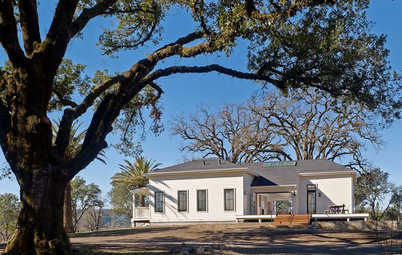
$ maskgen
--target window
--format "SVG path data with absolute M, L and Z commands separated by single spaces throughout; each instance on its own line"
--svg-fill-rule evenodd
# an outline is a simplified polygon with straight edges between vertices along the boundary
M 197 211 L 207 211 L 207 190 L 197 190 Z
M 178 191 L 178 211 L 181 212 L 186 212 L 188 209 L 188 192 L 186 191 Z
M 163 192 L 159 191 L 156 191 L 155 194 L 155 212 L 163 212 L 163 205 L 164 203 Z
M 227 211 L 234 211 L 235 209 L 235 190 L 233 189 L 224 189 L 224 210 Z
M 312 214 L 316 213 L 316 185 L 314 184 L 308 184 L 307 187 L 307 214 Z

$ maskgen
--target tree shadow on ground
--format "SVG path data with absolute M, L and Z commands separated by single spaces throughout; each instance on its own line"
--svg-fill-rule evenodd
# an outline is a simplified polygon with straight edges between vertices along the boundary
M 114 236 L 118 236 L 133 235 L 145 233 L 151 233 L 155 232 L 159 233 L 163 231 L 170 231 L 173 229 L 170 227 L 156 227 L 158 228 L 152 227 L 154 228 L 133 228 L 123 229 L 109 230 L 94 232 L 70 233 L 69 236 L 71 238 L 92 237 L 99 237 Z M 176 229 L 186 228 L 184 227 L 178 227 Z
M 136 229 L 128 229 L 112 231 L 104 231 L 101 233 L 89 233 L 81 235 L 82 237 L 111 236 L 111 233 L 116 236 L 123 236 L 123 238 L 103 240 L 99 243 L 75 243 L 74 247 L 81 249 L 91 249 L 91 253 L 76 253 L 82 255 L 91 254 L 104 255 L 121 254 L 167 254 L 169 250 L 176 245 L 183 243 L 193 245 L 194 247 L 212 245 L 221 247 L 225 254 L 334 254 L 338 255 L 343 254 L 379 254 L 380 250 L 376 242 L 375 233 L 356 231 L 354 235 L 344 236 L 345 232 L 298 229 L 274 229 L 257 225 L 248 227 L 234 225 L 223 228 L 195 228 L 187 226 L 176 226 L 156 227 Z M 181 233 L 180 229 L 184 229 L 185 232 Z M 147 235 L 135 235 L 143 233 Z M 154 233 L 158 233 L 158 235 L 151 235 Z

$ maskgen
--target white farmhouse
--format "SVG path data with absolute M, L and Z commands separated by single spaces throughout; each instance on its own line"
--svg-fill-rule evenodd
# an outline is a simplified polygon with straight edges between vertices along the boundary
M 149 207 L 143 208 L 133 207 L 133 225 L 138 222 L 165 223 L 224 222 L 234 222 L 242 220 L 274 220 L 278 214 L 295 215 L 308 215 L 308 222 L 310 218 L 321 219 L 367 219 L 367 214 L 354 214 L 353 190 L 356 177 L 356 172 L 329 160 L 312 160 L 234 164 L 223 160 L 215 159 L 199 159 L 152 171 L 147 174 L 149 178 L 149 185 L 144 188 L 134 190 L 134 194 L 149 195 Z M 288 207 L 279 209 L 284 200 Z M 289 221 L 294 218 L 289 216 Z

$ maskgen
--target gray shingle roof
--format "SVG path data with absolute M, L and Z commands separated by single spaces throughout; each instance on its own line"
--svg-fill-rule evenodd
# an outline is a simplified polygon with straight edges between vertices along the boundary
M 220 160 L 216 158 L 205 158 L 203 159 L 198 159 L 186 162 L 180 164 L 167 167 L 166 168 L 156 169 L 151 172 L 148 172 L 151 174 L 173 172 L 199 171 L 217 170 L 234 169 L 246 169 L 246 167 L 223 160 Z
M 264 167 L 264 163 L 245 163 L 240 165 L 246 166 L 250 171 L 260 176 L 259 178 L 256 177 L 253 181 L 251 186 L 259 186 L 282 185 L 297 184 L 300 173 L 311 173 L 324 172 L 347 171 L 351 171 L 351 170 L 341 165 L 325 159 L 319 160 L 297 160 L 295 166 Z
M 159 173 L 176 173 L 192 171 L 202 172 L 203 171 L 211 171 L 215 170 L 219 171 L 224 170 L 247 170 L 256 175 L 251 185 L 252 186 L 260 186 L 283 185 L 297 184 L 300 173 L 332 172 L 337 171 L 353 171 L 341 165 L 325 159 L 319 160 L 302 160 L 296 161 L 296 166 L 273 166 L 267 167 L 264 162 L 235 164 L 215 158 L 206 158 L 204 159 L 199 159 L 160 169 L 156 169 L 149 173 L 151 175 L 155 175 Z

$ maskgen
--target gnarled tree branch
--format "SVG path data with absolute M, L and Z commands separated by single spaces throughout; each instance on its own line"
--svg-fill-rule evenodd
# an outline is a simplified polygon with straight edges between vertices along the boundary
M 26 59 L 23 52 L 18 41 L 17 28 L 13 7 L 12 0 L 0 0 L 0 42 L 6 51 L 9 58 L 15 65 L 20 64 Z
M 77 19 L 73 21 L 72 26 L 72 36 L 76 35 L 78 33 L 86 26 L 89 21 L 95 17 L 106 13 L 107 9 L 115 3 L 118 1 L 116 0 L 104 0 L 97 3 L 97 4 L 92 7 L 88 9 L 84 9 Z
M 231 76 L 237 78 L 241 79 L 256 80 L 268 82 L 274 85 L 280 89 L 283 90 L 285 87 L 283 82 L 278 80 L 273 79 L 267 76 L 250 73 L 242 72 L 231 69 L 215 64 L 211 65 L 205 66 L 175 66 L 164 69 L 159 69 L 155 71 L 146 77 L 142 82 L 147 83 L 156 79 L 174 74 L 181 73 L 205 73 L 214 71 Z
M 19 0 L 18 3 L 20 16 L 20 20 L 21 28 L 26 54 L 29 55 L 34 51 L 34 47 L 40 44 L 41 42 L 38 17 L 36 1 L 29 1 Z

